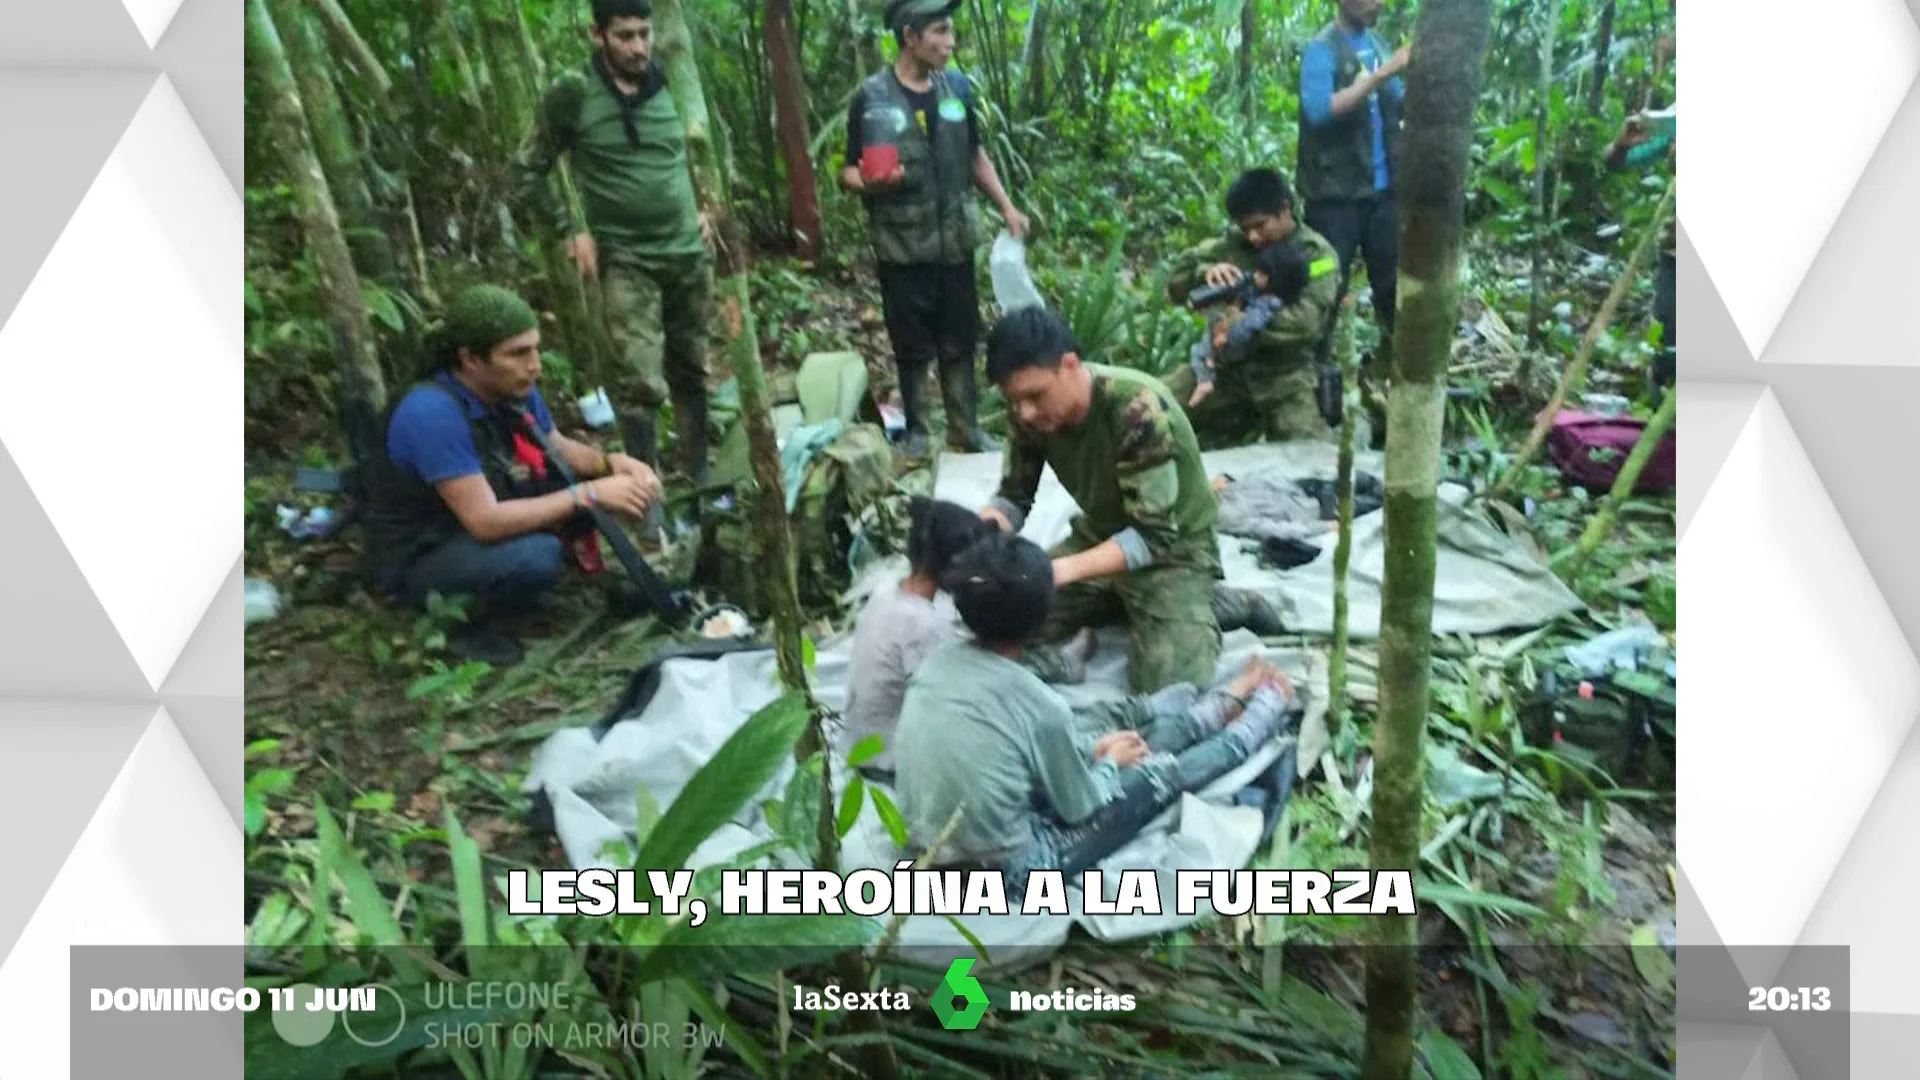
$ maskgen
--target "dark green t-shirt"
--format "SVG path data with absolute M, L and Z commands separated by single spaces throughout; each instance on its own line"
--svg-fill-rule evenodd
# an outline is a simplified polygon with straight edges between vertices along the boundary
M 616 93 L 590 67 L 562 75 L 541 101 L 532 130 L 516 161 L 522 194 L 562 236 L 580 231 L 548 177 L 560 154 L 566 154 L 586 212 L 587 224 L 605 259 L 688 255 L 703 251 L 683 126 L 670 94 L 656 73 L 652 91 L 635 111 L 637 142 L 629 136 Z

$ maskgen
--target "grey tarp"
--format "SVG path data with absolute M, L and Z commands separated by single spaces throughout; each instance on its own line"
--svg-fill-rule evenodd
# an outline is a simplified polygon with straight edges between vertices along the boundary
M 1435 634 L 1481 634 L 1532 627 L 1581 608 L 1581 602 L 1526 542 L 1515 539 L 1463 505 L 1468 492 L 1458 485 L 1443 484 L 1437 515 L 1437 558 L 1433 621 Z M 1305 541 L 1319 544 L 1327 554 L 1291 571 L 1274 571 L 1259 566 L 1256 544 L 1232 535 L 1220 535 L 1222 561 L 1228 584 L 1253 589 L 1278 604 L 1286 627 L 1299 633 L 1328 634 L 1332 629 L 1332 552 L 1336 537 L 1330 532 Z M 1228 473 L 1238 479 L 1268 473 L 1294 479 L 1334 476 L 1335 447 L 1313 441 L 1240 447 L 1204 454 L 1208 474 Z M 1382 511 L 1355 519 L 1347 589 L 1351 636 L 1362 639 L 1378 637 L 1384 546 Z M 999 486 L 1000 454 L 947 454 L 940 459 L 934 495 L 972 508 L 986 505 Z M 1048 469 L 1022 534 L 1046 546 L 1065 538 L 1077 507 Z M 1356 453 L 1356 469 L 1383 476 L 1380 454 Z
M 600 853 L 609 842 L 630 838 L 636 820 L 636 789 L 644 786 L 658 805 L 665 808 L 698 769 L 752 713 L 776 696 L 773 658 L 768 651 L 752 651 L 710 660 L 669 660 L 662 666 L 660 688 L 639 715 L 614 724 L 597 744 L 584 726 L 555 733 L 537 749 L 522 791 L 546 793 L 552 805 L 556 830 L 573 868 L 614 865 Z M 1078 883 L 1070 882 L 1071 915 L 959 917 L 987 948 L 995 966 L 1017 965 L 1044 956 L 1064 943 L 1074 924 L 1102 940 L 1121 940 L 1161 933 L 1196 921 L 1211 910 L 1183 917 L 1171 911 L 1176 871 L 1244 867 L 1255 854 L 1263 819 L 1259 810 L 1231 804 L 1232 795 L 1274 762 L 1292 743 L 1292 735 L 1277 740 L 1203 792 L 1188 795 L 1102 864 L 1106 869 L 1154 869 L 1167 915 L 1084 915 Z M 733 823 L 722 828 L 689 859 L 690 869 L 717 864 L 770 836 L 759 803 L 781 795 L 794 767 L 789 762 Z M 896 947 L 901 954 L 939 967 L 976 952 L 945 916 L 908 916 Z M 891 871 L 901 854 L 869 808 L 843 843 L 842 872 L 868 867 Z M 1293 676 L 1308 701 L 1306 729 L 1324 733 L 1325 665 L 1309 654 L 1269 651 L 1270 658 Z M 1122 696 L 1124 650 L 1115 640 L 1102 648 L 1084 685 L 1064 689 L 1071 700 L 1083 701 Z M 820 646 L 815 665 L 816 694 L 830 708 L 845 705 L 848 638 Z M 1218 672 L 1225 678 L 1238 670 L 1259 643 L 1251 634 L 1231 634 Z M 835 761 L 844 763 L 847 747 L 838 746 Z M 1107 874 L 1110 891 L 1118 875 Z

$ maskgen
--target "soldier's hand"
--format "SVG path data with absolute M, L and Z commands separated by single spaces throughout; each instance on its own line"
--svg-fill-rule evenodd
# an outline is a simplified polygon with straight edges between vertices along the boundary
M 598 504 L 636 518 L 643 517 L 653 503 L 658 500 L 660 492 L 659 481 L 650 474 L 645 478 L 628 473 L 622 473 L 592 481 L 588 486 Z
M 1003 512 L 993 507 L 987 507 L 980 510 L 980 517 L 985 521 L 991 524 L 1004 533 L 1010 533 L 1014 531 L 1011 522 Z
M 1028 216 L 1010 206 L 1003 216 L 1009 233 L 1017 239 L 1024 239 L 1030 229 L 1030 222 Z
M 1208 286 L 1216 287 L 1237 283 L 1244 274 L 1239 267 L 1229 262 L 1220 262 L 1208 267 L 1204 272 L 1203 279 Z
M 575 262 L 583 276 L 589 279 L 597 278 L 597 244 L 590 232 L 582 231 L 566 241 L 565 248 L 567 255 Z
M 871 177 L 861 172 L 862 191 L 867 194 L 883 194 L 899 186 L 904 180 L 904 167 L 896 165 L 889 173 L 878 177 Z
M 1410 61 L 1410 45 L 1404 45 L 1393 53 L 1386 63 L 1381 66 L 1377 73 L 1379 78 L 1384 79 L 1392 77 L 1405 71 Z

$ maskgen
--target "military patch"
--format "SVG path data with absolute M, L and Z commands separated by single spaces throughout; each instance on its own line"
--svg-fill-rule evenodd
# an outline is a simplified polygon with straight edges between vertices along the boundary
M 1337 268 L 1337 258 L 1333 256 L 1328 256 L 1314 260 L 1309 267 L 1309 279 L 1323 277 Z
M 1160 393 L 1150 389 L 1138 391 L 1128 402 L 1122 412 L 1121 455 L 1133 460 L 1158 445 L 1167 441 L 1167 404 Z
M 963 121 L 966 115 L 964 102 L 960 98 L 951 96 L 941 99 L 938 109 L 940 118 L 944 121 L 957 123 Z

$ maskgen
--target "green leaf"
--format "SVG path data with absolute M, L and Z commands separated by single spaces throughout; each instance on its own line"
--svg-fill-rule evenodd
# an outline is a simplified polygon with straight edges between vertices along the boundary
M 633 985 L 674 978 L 701 980 L 713 974 L 747 975 L 816 964 L 827 954 L 865 946 L 877 939 L 883 928 L 879 920 L 855 915 L 817 916 L 790 916 L 718 917 L 697 928 L 686 922 L 678 923 L 634 970 Z
M 1430 1029 L 1421 1034 L 1418 1040 L 1419 1049 L 1434 1080 L 1481 1080 L 1481 1072 L 1464 1050 L 1450 1037 L 1441 1031 Z
M 661 818 L 661 811 L 657 801 L 649 790 L 643 785 L 636 785 L 636 823 L 634 843 L 635 850 L 643 846 Z M 625 865 L 631 865 L 631 851 Z
M 263 795 L 284 793 L 291 787 L 294 773 L 285 769 L 266 769 L 255 773 L 248 778 L 246 789 Z
M 902 815 L 890 798 L 883 790 L 874 787 L 871 791 L 871 796 L 878 814 L 890 837 L 897 846 L 904 847 L 909 843 L 909 831 Z
M 248 744 L 244 751 L 245 758 L 250 759 L 256 756 L 273 752 L 280 747 L 280 739 L 262 739 Z
M 243 816 L 243 823 L 246 835 L 250 837 L 257 836 L 263 830 L 266 823 L 266 810 L 264 801 L 256 790 L 250 787 L 244 791 Z
M 364 794 L 354 799 L 350 805 L 353 810 L 363 810 L 379 812 L 392 811 L 395 801 L 395 797 L 392 792 L 378 791 Z
M 851 749 L 848 756 L 848 764 L 856 767 L 874 758 L 884 750 L 884 738 L 878 734 L 873 734 L 860 739 Z
M 341 881 L 345 890 L 345 910 L 359 932 L 377 946 L 406 945 L 407 939 L 387 900 L 357 853 L 346 841 L 324 799 L 315 799 L 315 822 L 321 856 Z M 395 949 L 389 954 L 395 967 L 405 978 L 418 979 L 422 973 L 417 964 L 401 950 Z
M 1547 914 L 1536 906 L 1521 900 L 1503 895 L 1434 882 L 1416 882 L 1415 894 L 1419 902 L 1490 910 L 1532 917 L 1543 917 Z
M 390 293 L 383 288 L 370 284 L 363 287 L 363 293 L 370 315 L 396 333 L 404 332 L 405 323 L 401 312 Z
M 854 775 L 843 794 L 836 823 L 837 834 L 843 838 L 848 834 L 857 822 L 864 800 L 866 785 L 862 777 Z
M 812 674 L 816 667 L 816 646 L 811 637 L 803 635 L 801 639 L 801 645 L 803 668 L 808 674 Z
M 478 845 L 462 828 L 451 806 L 445 806 L 444 821 L 463 940 L 470 955 L 490 944 L 485 884 Z
M 1659 943 L 1656 927 L 1651 923 L 1636 927 L 1631 936 L 1632 951 L 1635 966 L 1650 986 L 1664 993 L 1671 992 L 1675 984 L 1676 968 L 1673 960 Z
M 805 729 L 809 718 L 804 694 L 789 692 L 758 711 L 737 730 L 708 762 L 695 773 L 652 830 L 640 852 L 636 865 L 643 869 L 678 869 L 705 838 L 731 819 L 774 777 Z

